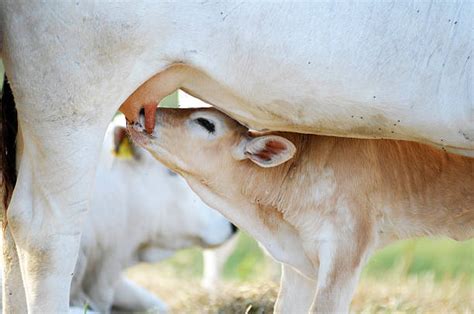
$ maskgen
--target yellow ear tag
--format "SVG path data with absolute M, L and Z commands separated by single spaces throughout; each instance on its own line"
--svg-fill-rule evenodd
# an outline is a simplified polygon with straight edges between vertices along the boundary
M 132 146 L 128 137 L 124 137 L 119 146 L 118 151 L 112 150 L 112 154 L 117 158 L 123 160 L 128 160 L 133 159 L 134 155 Z

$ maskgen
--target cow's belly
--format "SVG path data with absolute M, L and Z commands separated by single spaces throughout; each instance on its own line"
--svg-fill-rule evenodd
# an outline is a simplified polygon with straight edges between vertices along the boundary
M 230 79 L 219 81 L 200 71 L 194 71 L 192 78 L 186 83 L 183 89 L 193 95 L 217 107 L 242 123 L 254 129 L 264 129 L 341 136 L 345 137 L 402 139 L 422 142 L 460 154 L 471 156 L 474 154 L 474 125 L 468 118 L 467 103 L 443 109 L 428 103 L 419 103 L 417 107 L 408 101 L 405 106 L 398 97 L 392 97 L 390 101 L 393 105 L 355 97 L 351 98 L 335 91 L 330 95 L 312 94 L 307 90 L 308 82 L 293 81 L 289 90 L 285 80 L 275 81 L 263 88 L 251 88 L 252 84 L 258 85 L 258 78 L 249 77 L 236 79 L 229 83 Z M 227 77 L 239 77 L 242 73 L 229 71 Z M 369 93 L 368 86 L 359 86 L 359 89 Z M 316 78 L 312 84 L 318 83 Z M 378 90 L 383 91 L 383 85 Z
M 190 3 L 176 4 L 135 5 L 125 4 L 94 6 L 94 13 L 101 22 L 98 28 L 89 20 L 85 10 L 74 10 L 68 5 L 61 7 L 58 16 L 72 15 L 82 30 L 77 35 L 75 28 L 67 28 L 44 6 L 30 10 L 44 17 L 37 20 L 49 27 L 56 26 L 49 32 L 42 32 L 39 26 L 36 36 L 52 42 L 47 60 L 52 64 L 41 69 L 26 67 L 24 78 L 32 87 L 30 91 L 42 91 L 44 86 L 53 86 L 59 75 L 50 69 L 61 69 L 67 78 L 68 89 L 49 91 L 60 99 L 70 99 L 71 90 L 78 95 L 71 100 L 79 105 L 88 102 L 88 111 L 95 112 L 99 103 L 111 112 L 144 81 L 175 62 L 183 62 L 199 70 L 183 84 L 184 89 L 221 109 L 248 126 L 257 129 L 269 129 L 352 137 L 405 139 L 428 143 L 469 155 L 474 149 L 474 127 L 472 105 L 472 46 L 470 20 L 473 6 L 469 4 L 430 5 L 418 4 L 418 9 L 407 6 L 369 3 L 358 6 L 346 4 L 223 4 Z M 37 95 L 32 95 L 30 102 L 49 115 L 55 114 Z M 41 59 L 29 58 L 15 63 L 22 64 L 49 64 Z M 88 83 L 78 87 L 79 78 L 88 78 Z M 46 80 L 36 73 L 51 73 Z M 39 112 L 30 109 L 32 117 L 39 117 Z M 65 107 L 57 105 L 53 109 L 62 112 Z M 24 43 L 34 42 L 25 38 Z
M 469 37 L 469 12 L 473 11 L 471 5 L 428 6 L 422 5 L 416 9 L 401 5 L 388 6 L 370 3 L 357 7 L 341 4 L 331 9 L 329 5 L 293 5 L 285 9 L 269 5 L 240 7 L 224 20 L 217 11 L 206 10 L 205 19 L 196 18 L 192 26 L 203 31 L 196 41 L 190 41 L 180 59 L 202 71 L 186 84 L 185 89 L 218 107 L 249 126 L 259 129 L 271 129 L 352 137 L 405 139 L 428 143 L 463 153 L 474 150 L 474 123 L 472 119 L 472 79 L 470 75 L 472 60 Z M 248 29 L 248 25 L 258 25 L 254 32 L 241 30 Z M 456 24 L 452 24 L 452 16 L 456 16 Z M 226 8 L 221 8 L 222 13 L 226 14 Z

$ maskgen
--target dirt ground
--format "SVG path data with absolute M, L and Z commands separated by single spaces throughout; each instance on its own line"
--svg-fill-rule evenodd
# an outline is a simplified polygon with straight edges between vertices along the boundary
M 178 278 L 173 274 L 168 274 L 161 272 L 155 267 L 143 265 L 132 269 L 127 273 L 130 278 L 156 294 L 170 306 L 171 313 L 220 313 L 224 314 L 237 313 L 271 313 L 278 289 L 278 283 L 272 280 L 249 282 L 226 281 L 212 294 L 202 288 L 197 278 Z M 351 313 L 474 313 L 474 285 L 461 279 L 437 281 L 432 276 L 399 278 L 393 277 L 382 281 L 366 278 L 361 280 L 351 306 Z

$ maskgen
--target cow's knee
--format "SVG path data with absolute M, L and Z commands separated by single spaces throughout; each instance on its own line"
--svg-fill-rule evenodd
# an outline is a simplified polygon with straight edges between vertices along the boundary
M 15 242 L 22 242 L 27 236 L 27 235 L 31 229 L 28 229 L 28 226 L 31 226 L 32 218 L 32 209 L 31 202 L 24 202 L 24 197 L 31 200 L 31 196 L 21 191 L 21 188 L 17 188 L 13 198 L 10 203 L 6 214 L 7 224 L 12 236 L 15 240 Z

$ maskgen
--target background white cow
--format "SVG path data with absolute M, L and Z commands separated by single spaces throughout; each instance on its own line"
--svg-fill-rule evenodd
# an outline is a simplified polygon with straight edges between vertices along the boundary
M 71 298 L 71 305 L 81 307 L 87 305 L 90 309 L 104 313 L 109 311 L 112 306 L 120 310 L 137 311 L 152 309 L 163 311 L 167 306 L 156 297 L 121 274 L 124 269 L 140 262 L 155 263 L 172 255 L 178 250 L 195 246 L 214 247 L 228 240 L 236 231 L 235 227 L 217 212 L 206 205 L 191 191 L 184 179 L 157 162 L 143 149 L 132 144 L 125 132 L 123 117 L 118 116 L 107 131 L 98 167 L 90 214 L 84 226 L 79 256 L 72 281 Z M 203 279 L 209 289 L 213 289 L 219 277 L 220 264 L 225 261 L 226 256 L 219 257 L 214 250 L 208 250 L 205 275 Z
M 256 3 L 210 2 L 56 2 L 46 3 L 9 0 L 0 3 L 1 56 L 14 93 L 21 137 L 18 179 L 7 213 L 8 223 L 4 256 L 6 262 L 4 294 L 16 311 L 61 312 L 67 311 L 70 282 L 79 249 L 82 222 L 86 216 L 102 138 L 108 123 L 119 106 L 143 83 L 153 76 L 151 98 L 138 91 L 123 108 L 131 120 L 145 104 L 148 112 L 167 94 L 180 87 L 210 103 L 251 127 L 345 136 L 397 138 L 423 142 L 471 156 L 474 148 L 472 118 L 472 1 L 440 3 L 368 2 L 356 4 L 345 2 Z M 8 192 L 16 180 L 6 180 Z
M 234 234 L 236 230 L 228 221 L 217 212 L 204 204 L 191 190 L 182 178 L 155 161 L 146 151 L 131 144 L 119 122 L 111 125 L 106 135 L 101 158 L 98 166 L 94 193 L 92 199 L 90 216 L 84 226 L 80 252 L 71 291 L 72 304 L 80 306 L 86 303 L 93 309 L 105 312 L 113 305 L 123 310 L 144 310 L 155 307 L 163 309 L 164 305 L 153 295 L 120 275 L 122 270 L 139 262 L 157 262 L 174 254 L 176 250 L 197 246 L 210 247 L 220 245 Z M 114 151 L 120 154 L 125 160 L 113 155 Z

